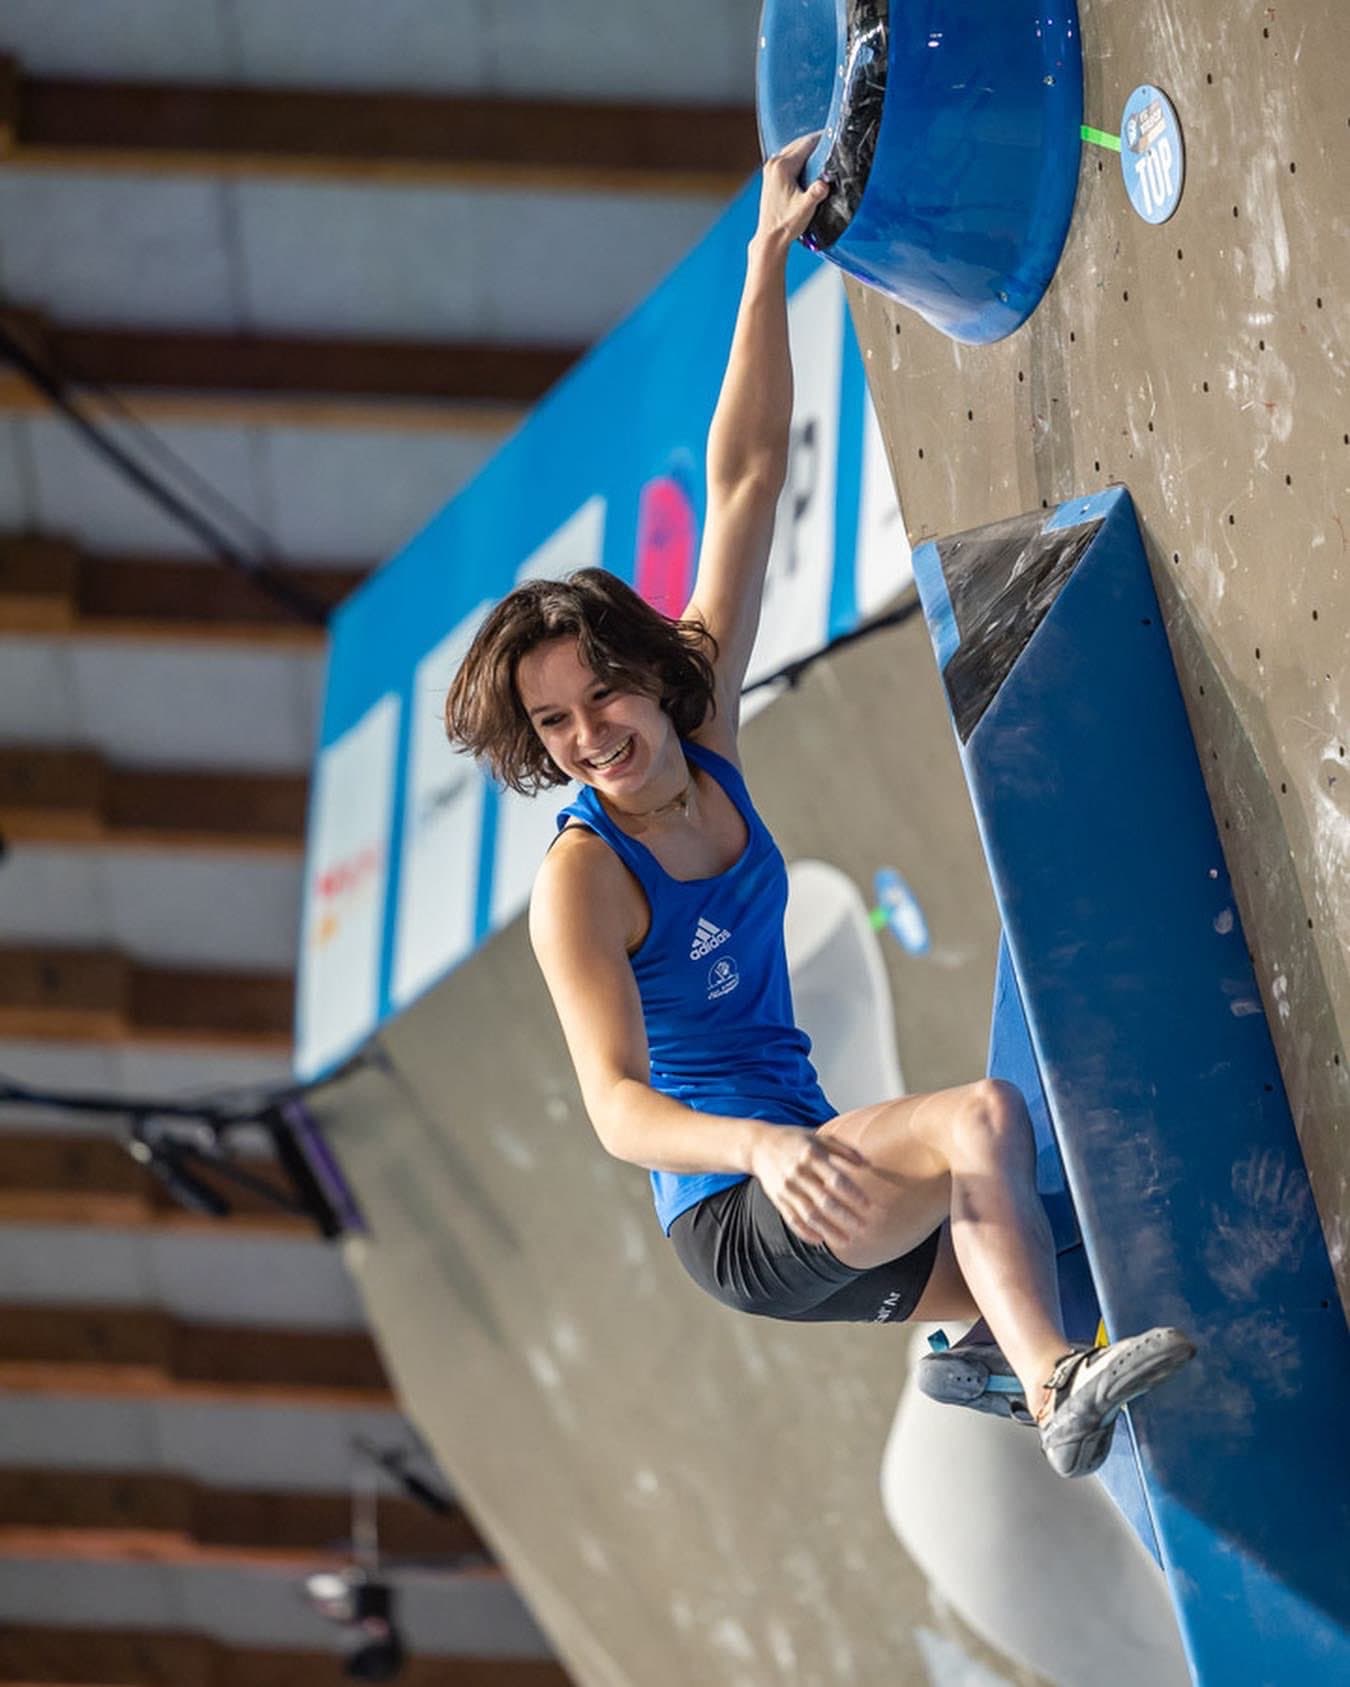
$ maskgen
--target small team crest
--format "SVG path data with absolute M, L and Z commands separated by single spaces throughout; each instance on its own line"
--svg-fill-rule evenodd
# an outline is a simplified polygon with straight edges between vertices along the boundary
M 715 1000 L 732 992 L 739 983 L 739 973 L 737 963 L 734 957 L 725 955 L 714 961 L 709 971 L 707 996 L 709 1000 Z

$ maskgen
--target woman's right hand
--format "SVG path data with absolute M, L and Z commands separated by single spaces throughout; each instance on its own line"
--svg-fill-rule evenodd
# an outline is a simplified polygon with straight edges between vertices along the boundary
M 857 1149 L 835 1137 L 808 1128 L 768 1125 L 756 1139 L 749 1168 L 789 1228 L 805 1242 L 828 1245 L 836 1252 L 854 1239 L 865 1222 L 870 1202 L 860 1183 L 849 1174 L 849 1168 L 867 1167 L 868 1161 Z
M 763 166 L 757 237 L 777 242 L 785 249 L 805 232 L 820 204 L 828 196 L 829 184 L 822 177 L 804 188 L 799 176 L 820 137 L 818 132 L 800 137 L 768 158 Z

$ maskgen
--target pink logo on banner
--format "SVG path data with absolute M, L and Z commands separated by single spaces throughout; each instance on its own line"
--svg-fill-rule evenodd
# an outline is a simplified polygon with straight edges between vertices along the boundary
M 673 618 L 682 614 L 692 592 L 696 549 L 696 519 L 692 503 L 682 484 L 670 475 L 652 477 L 642 489 L 638 511 L 636 589 L 643 599 L 664 614 Z

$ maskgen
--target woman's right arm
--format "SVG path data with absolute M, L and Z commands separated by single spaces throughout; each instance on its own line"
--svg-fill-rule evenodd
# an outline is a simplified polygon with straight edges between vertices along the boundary
M 678 1172 L 749 1172 L 752 1136 L 766 1127 L 755 1122 L 698 1113 L 651 1088 L 647 1045 L 638 992 L 628 956 L 636 901 L 625 871 L 605 845 L 580 832 L 562 837 L 545 859 L 535 883 L 530 906 L 530 938 L 557 1012 L 591 1122 L 608 1153 L 651 1170 Z
M 580 832 L 560 839 L 541 866 L 530 904 L 530 938 L 557 1011 L 590 1120 L 605 1149 L 615 1157 L 647 1169 L 675 1173 L 740 1173 L 757 1176 L 786 1221 L 808 1241 L 846 1242 L 852 1231 L 847 1218 L 861 1208 L 861 1192 L 842 1168 L 866 1161 L 848 1145 L 814 1131 L 749 1119 L 698 1112 L 652 1088 L 640 1001 L 629 958 L 635 900 L 625 870 L 602 843 Z

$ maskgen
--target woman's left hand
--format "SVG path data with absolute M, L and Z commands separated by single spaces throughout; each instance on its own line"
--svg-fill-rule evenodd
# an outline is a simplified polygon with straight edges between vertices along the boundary
M 767 159 L 763 168 L 757 237 L 780 241 L 785 248 L 804 233 L 820 204 L 828 195 L 829 185 L 823 177 L 804 189 L 800 183 L 800 173 L 820 137 L 817 132 L 799 138 Z

